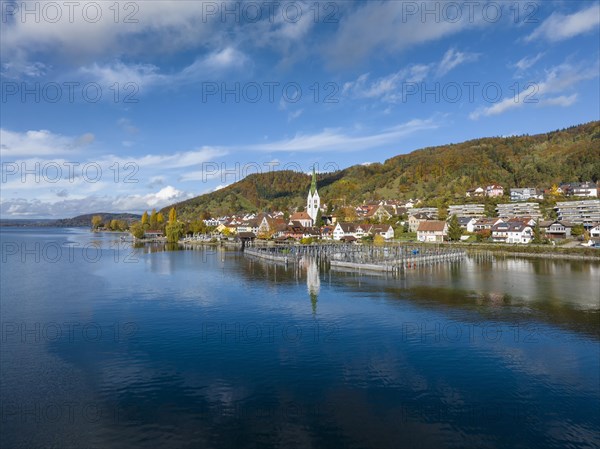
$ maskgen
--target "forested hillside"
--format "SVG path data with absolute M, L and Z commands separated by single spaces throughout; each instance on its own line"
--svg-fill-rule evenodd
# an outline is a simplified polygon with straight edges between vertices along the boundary
M 535 187 L 546 188 L 559 183 L 591 180 L 597 182 L 600 178 L 600 122 L 596 121 L 562 130 L 530 136 L 498 137 L 478 139 L 461 143 L 421 149 L 408 154 L 399 155 L 380 163 L 353 166 L 337 172 L 318 175 L 318 188 L 323 202 L 337 204 L 360 203 L 364 200 L 421 198 L 437 204 L 443 204 L 464 198 L 466 190 L 477 185 L 500 184 L 507 190 L 512 187 Z M 251 175 L 219 191 L 193 198 L 175 205 L 180 217 L 196 218 L 200 215 L 221 215 L 244 211 L 279 210 L 303 205 L 311 179 L 307 174 L 285 171 Z

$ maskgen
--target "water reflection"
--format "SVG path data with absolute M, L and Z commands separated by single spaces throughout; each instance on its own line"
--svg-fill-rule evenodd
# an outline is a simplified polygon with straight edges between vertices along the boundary
M 408 271 L 398 278 L 331 272 L 322 261 L 307 258 L 297 265 L 279 265 L 216 248 L 196 251 L 166 251 L 155 248 L 139 253 L 138 263 L 123 263 L 110 256 L 95 263 L 2 265 L 2 322 L 27 324 L 26 343 L 13 327 L 3 327 L 1 399 L 6 412 L 0 425 L 3 447 L 43 447 L 50 442 L 58 447 L 238 447 L 249 444 L 258 447 L 396 448 L 401 447 L 599 447 L 598 332 L 598 307 L 589 299 L 598 284 L 598 266 L 581 263 L 503 259 L 432 266 Z M 35 406 L 50 413 L 55 404 L 96 405 L 103 413 L 99 419 L 55 420 L 49 413 L 36 422 Z M 66 322 L 78 322 L 77 333 L 37 335 L 34 326 L 52 323 L 51 329 Z M 529 334 L 513 332 L 523 323 L 536 325 L 538 339 L 529 342 Z M 549 287 L 519 280 L 524 273 Z M 97 326 L 103 329 L 103 334 L 87 333 Z M 135 332 L 127 332 L 130 322 L 136 323 Z M 12 404 L 24 404 L 23 415 Z M 115 323 L 120 331 L 115 339 Z
M 304 268 L 306 273 L 306 281 L 308 293 L 311 301 L 313 315 L 316 315 L 317 309 L 318 296 L 320 292 L 320 273 L 316 258 L 307 256 L 303 256 L 300 262 L 300 266 Z

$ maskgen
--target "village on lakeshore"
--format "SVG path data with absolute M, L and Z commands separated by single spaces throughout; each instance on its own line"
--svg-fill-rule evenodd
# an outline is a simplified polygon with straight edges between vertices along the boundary
M 505 189 L 499 185 L 477 186 L 466 191 L 464 204 L 452 204 L 443 209 L 431 206 L 416 199 L 404 201 L 390 199 L 366 202 L 356 205 L 347 205 L 338 211 L 322 202 L 318 192 L 316 175 L 314 169 L 305 207 L 290 211 L 274 211 L 217 217 L 204 217 L 194 221 L 179 222 L 175 208 L 171 209 L 168 222 L 160 212 L 144 213 L 140 222 L 132 223 L 128 229 L 137 241 L 196 242 L 241 241 L 265 240 L 284 243 L 297 242 L 308 244 L 315 242 L 380 243 L 396 241 L 430 243 L 457 241 L 472 243 L 543 244 L 600 247 L 600 200 L 598 196 L 599 185 L 592 182 L 565 183 L 544 189 L 530 187 Z M 97 215 L 91 226 L 96 230 L 124 230 L 124 224 L 119 222 L 103 223 Z

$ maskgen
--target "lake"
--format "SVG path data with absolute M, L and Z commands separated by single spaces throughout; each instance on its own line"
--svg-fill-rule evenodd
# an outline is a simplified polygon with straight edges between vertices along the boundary
M 315 260 L 305 259 L 300 267 L 279 266 L 226 250 L 163 251 L 158 247 L 131 248 L 115 234 L 93 234 L 83 229 L 1 228 L 2 249 L 0 303 L 2 329 L 0 359 L 1 405 L 0 443 L 3 448 L 159 448 L 269 448 L 273 447 L 358 448 L 600 448 L 600 263 L 516 258 L 467 258 L 462 261 L 409 270 L 397 278 L 332 271 Z

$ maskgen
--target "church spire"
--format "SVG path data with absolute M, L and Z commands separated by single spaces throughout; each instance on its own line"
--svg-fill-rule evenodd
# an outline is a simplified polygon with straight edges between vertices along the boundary
M 315 191 L 316 193 L 317 187 L 316 174 L 314 165 L 313 164 L 313 169 L 311 185 L 310 191 L 311 195 L 314 195 Z

